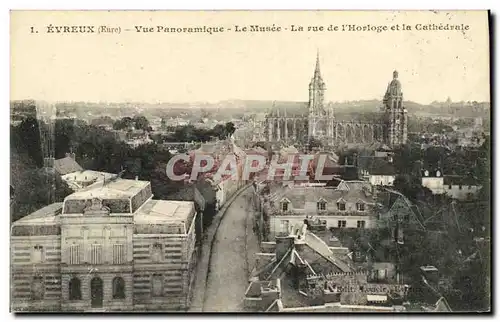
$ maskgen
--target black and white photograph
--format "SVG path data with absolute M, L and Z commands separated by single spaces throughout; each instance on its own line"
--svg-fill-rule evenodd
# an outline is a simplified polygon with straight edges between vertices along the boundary
M 10 312 L 15 313 L 293 313 L 487 313 L 492 311 L 492 146 L 490 32 L 492 18 L 487 10 L 343 11 L 44 11 L 14 10 L 10 12 L 10 254 Z

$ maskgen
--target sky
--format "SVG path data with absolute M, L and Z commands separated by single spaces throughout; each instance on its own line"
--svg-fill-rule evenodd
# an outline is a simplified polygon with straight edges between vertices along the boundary
M 394 70 L 398 71 L 405 99 L 422 103 L 446 100 L 448 96 L 454 101 L 489 101 L 489 39 L 486 11 L 448 12 L 411 11 L 407 12 L 296 11 L 222 12 L 15 12 L 11 14 L 11 99 L 33 99 L 49 101 L 134 102 L 215 102 L 229 99 L 308 101 L 308 84 L 313 74 L 317 50 L 320 55 L 321 72 L 327 87 L 325 99 L 332 102 L 369 99 L 381 99 Z M 235 32 L 235 24 L 241 27 L 254 24 L 286 27 L 297 26 L 324 26 L 348 24 L 362 26 L 399 25 L 404 24 L 412 26 L 412 31 L 363 32 L 294 32 L 290 31 L 259 33 Z M 137 33 L 134 26 L 203 27 L 221 27 L 233 29 L 224 33 L 206 34 Z M 87 25 L 121 27 L 121 34 L 68 34 L 46 33 L 49 24 L 54 26 L 71 25 Z M 416 31 L 415 24 L 468 24 L 468 31 Z M 39 33 L 30 33 L 31 26 Z

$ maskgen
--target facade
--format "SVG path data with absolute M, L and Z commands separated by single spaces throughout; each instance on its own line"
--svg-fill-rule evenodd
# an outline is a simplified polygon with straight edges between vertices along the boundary
M 264 212 L 263 216 L 268 223 L 270 237 L 288 234 L 290 228 L 297 224 L 302 224 L 306 218 L 312 218 L 325 222 L 326 229 L 335 228 L 344 228 L 367 229 L 376 227 L 376 215 L 375 211 L 376 201 L 376 190 L 369 183 L 360 181 L 341 181 L 336 187 L 318 186 L 299 186 L 285 187 L 281 186 L 271 187 L 268 195 L 264 194 L 262 198 L 262 208 Z
M 333 108 L 325 106 L 324 95 L 326 87 L 321 75 L 318 53 L 314 73 L 309 85 L 309 100 L 307 104 L 300 104 L 291 108 L 275 104 L 266 119 L 267 137 L 270 142 L 287 144 L 299 142 L 306 144 L 312 138 L 318 139 L 330 145 L 354 143 L 364 143 L 383 142 L 391 147 L 406 143 L 407 139 L 407 111 L 404 107 L 401 83 L 398 79 L 398 72 L 394 71 L 392 80 L 389 84 L 383 99 L 384 107 L 380 119 L 371 123 L 349 122 L 340 122 L 335 119 Z
M 459 200 L 472 200 L 482 187 L 477 181 L 479 181 L 472 177 L 453 175 L 443 175 L 440 170 L 429 171 L 425 169 L 422 173 L 422 186 L 431 190 L 435 194 L 445 194 L 451 198 Z
M 157 311 L 180 310 L 189 308 L 191 287 L 194 276 L 193 271 L 196 264 L 195 246 L 197 215 L 193 202 L 152 200 L 151 183 L 144 181 L 116 179 L 105 184 L 97 183 L 65 198 L 64 202 L 50 205 L 13 223 L 11 230 L 11 306 L 13 311 Z

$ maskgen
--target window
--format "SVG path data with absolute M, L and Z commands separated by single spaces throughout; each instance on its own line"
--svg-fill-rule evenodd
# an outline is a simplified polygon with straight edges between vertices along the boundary
M 163 279 L 162 275 L 160 275 L 156 274 L 152 276 L 152 296 L 157 297 L 159 297 L 163 295 Z
M 357 203 L 356 205 L 357 211 L 365 211 L 365 204 L 363 203 Z
M 338 210 L 343 211 L 347 210 L 346 209 L 346 205 L 344 201 L 341 201 L 337 203 L 337 206 Z
M 462 190 L 462 185 L 459 185 L 459 190 Z
M 124 245 L 120 244 L 117 244 L 113 245 L 113 264 L 121 264 L 125 262 L 126 262 L 125 257 L 125 249 Z
M 346 221 L 344 220 L 339 220 L 338 223 L 338 228 L 345 228 L 346 226 Z
M 472 188 L 473 187 L 469 185 L 468 188 L 468 190 L 471 190 Z
M 125 282 L 123 278 L 121 277 L 115 277 L 112 282 L 113 290 L 113 299 L 125 299 Z
M 448 185 L 448 189 L 451 190 L 452 189 L 452 185 Z
M 281 210 L 284 212 L 288 211 L 288 203 L 287 201 L 283 201 L 282 203 L 281 201 Z
M 44 253 L 43 246 L 37 245 L 33 247 L 32 262 L 35 263 L 40 263 L 44 262 Z
M 69 281 L 69 300 L 81 300 L 81 283 L 80 281 L 76 276 Z
M 163 258 L 163 249 L 162 244 L 157 243 L 153 245 L 152 248 L 151 258 L 153 262 L 161 262 Z
M 357 221 L 357 228 L 365 228 L 365 226 L 366 222 L 363 220 L 361 221 Z
M 31 292 L 31 296 L 32 300 L 43 300 L 45 288 L 43 278 L 42 276 L 35 276 L 33 279 L 32 283 Z
M 96 244 L 92 244 L 91 247 L 91 257 L 90 255 L 91 264 L 102 264 L 102 245 Z
M 317 204 L 317 210 L 320 211 L 325 211 L 326 209 L 326 202 L 324 201 L 319 201 Z
M 70 245 L 69 250 L 69 264 L 73 265 L 78 264 L 80 264 L 80 245 Z

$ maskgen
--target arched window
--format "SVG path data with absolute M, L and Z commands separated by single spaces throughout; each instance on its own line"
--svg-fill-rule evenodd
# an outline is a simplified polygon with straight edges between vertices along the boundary
M 42 276 L 35 276 L 32 281 L 31 294 L 32 300 L 42 300 L 44 296 L 45 287 L 44 283 L 43 278 Z
M 69 299 L 72 300 L 81 300 L 81 283 L 80 281 L 76 276 L 69 281 Z
M 113 290 L 113 299 L 125 299 L 125 282 L 123 278 L 121 277 L 115 277 L 112 282 Z

